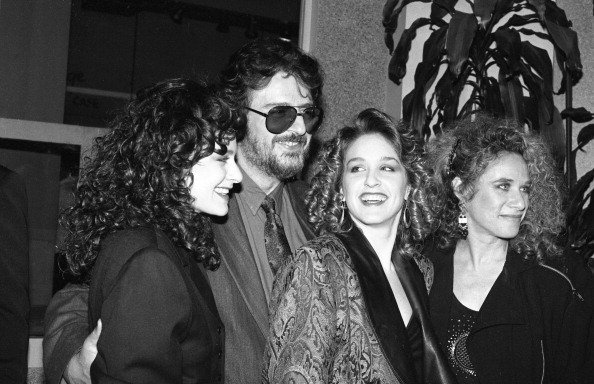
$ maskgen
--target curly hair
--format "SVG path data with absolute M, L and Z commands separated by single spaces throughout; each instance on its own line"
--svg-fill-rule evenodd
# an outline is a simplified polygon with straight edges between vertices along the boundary
M 244 108 L 249 107 L 251 91 L 265 88 L 276 73 L 283 72 L 294 77 L 303 85 L 310 90 L 313 103 L 321 108 L 323 107 L 322 93 L 323 77 L 321 67 L 315 58 L 305 53 L 292 43 L 278 38 L 261 38 L 249 42 L 231 56 L 227 65 L 221 73 L 219 86 L 222 97 L 238 112 L 234 124 L 239 140 L 245 136 L 247 120 Z
M 86 157 L 77 188 L 74 204 L 61 213 L 60 223 L 68 230 L 62 249 L 67 266 L 66 272 L 85 282 L 96 259 L 101 241 L 109 234 L 122 229 L 143 226 L 153 226 L 163 231 L 175 245 L 189 250 L 198 262 L 213 270 L 218 268 L 220 256 L 215 246 L 209 218 L 196 212 L 193 208 L 190 190 L 192 179 L 190 169 L 197 161 L 215 152 L 225 154 L 227 144 L 234 139 L 234 131 L 229 128 L 232 117 L 230 107 L 214 97 L 211 88 L 187 79 L 171 79 L 139 91 L 137 95 L 111 123 L 109 133 L 95 140 L 91 157 Z
M 562 192 L 559 173 L 555 168 L 549 149 L 540 137 L 527 133 L 515 122 L 479 114 L 473 120 L 469 119 L 456 122 L 453 126 L 449 127 L 436 139 L 428 144 L 427 155 L 427 167 L 433 171 L 431 182 L 427 187 L 432 209 L 439 220 L 434 223 L 435 234 L 439 247 L 451 247 L 463 236 L 458 226 L 459 206 L 460 202 L 453 189 L 452 181 L 457 175 L 462 181 L 460 190 L 470 199 L 474 196 L 476 183 L 490 163 L 495 160 L 503 153 L 515 153 L 520 155 L 526 162 L 532 184 L 527 211 L 517 236 L 510 241 L 511 248 L 529 260 L 540 262 L 560 256 L 561 250 L 556 243 L 564 224 L 564 215 L 561 208 Z
M 410 227 L 403 225 L 404 215 L 401 215 L 398 231 L 397 252 L 406 257 L 414 257 L 418 255 L 419 244 L 430 232 L 428 223 L 433 221 L 432 212 L 426 208 L 428 204 L 427 197 L 421 186 L 427 182 L 429 175 L 423 164 L 423 148 L 416 132 L 402 122 L 394 123 L 390 117 L 377 109 L 369 108 L 358 114 L 353 125 L 342 128 L 329 140 L 324 143 L 314 164 L 314 175 L 305 199 L 310 221 L 317 234 L 345 232 L 354 224 L 348 214 L 343 216 L 341 188 L 344 169 L 344 156 L 349 147 L 358 139 L 366 135 L 380 134 L 393 146 L 405 169 L 411 191 L 404 208 L 410 216 Z

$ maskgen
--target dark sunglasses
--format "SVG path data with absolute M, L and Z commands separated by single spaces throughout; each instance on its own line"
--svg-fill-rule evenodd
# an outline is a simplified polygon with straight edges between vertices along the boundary
M 302 116 L 304 121 L 305 128 L 307 133 L 311 133 L 317 129 L 322 114 L 322 110 L 315 106 L 311 106 L 304 109 L 300 114 L 294 106 L 275 106 L 266 113 L 247 107 L 245 107 L 246 109 L 262 116 L 266 117 L 265 123 L 268 131 L 274 134 L 279 134 L 285 131 L 291 127 L 298 116 Z

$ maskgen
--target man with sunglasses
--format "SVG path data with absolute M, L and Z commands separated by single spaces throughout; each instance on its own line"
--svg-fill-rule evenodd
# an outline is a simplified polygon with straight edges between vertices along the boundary
M 237 159 L 243 174 L 243 181 L 240 189 L 230 196 L 229 213 L 225 219 L 212 223 L 215 239 L 221 253 L 221 264 L 218 270 L 207 273 L 225 331 L 225 351 L 224 355 L 225 383 L 257 383 L 261 381 L 261 366 L 268 329 L 268 302 L 274 277 L 273 265 L 266 252 L 265 235 L 266 213 L 262 205 L 265 200 L 272 199 L 289 247 L 293 250 L 315 236 L 309 225 L 303 201 L 306 185 L 296 179 L 304 167 L 312 135 L 322 121 L 322 75 L 318 62 L 290 43 L 277 39 L 267 39 L 250 42 L 233 54 L 221 75 L 220 84 L 221 96 L 239 113 L 235 124 L 239 141 Z M 77 285 L 70 294 L 67 290 L 58 292 L 50 305 L 46 319 L 46 339 L 44 343 L 44 361 L 47 383 L 58 384 L 62 376 L 70 382 L 89 383 L 88 372 L 96 353 L 97 334 L 96 330 L 83 341 L 87 332 L 85 290 Z
M 309 225 L 303 201 L 307 185 L 295 179 L 303 170 L 312 136 L 322 119 L 321 105 L 322 77 L 318 62 L 290 43 L 279 40 L 259 40 L 246 45 L 233 55 L 221 76 L 221 90 L 234 109 L 240 112 L 236 126 L 239 139 L 237 161 L 244 177 L 239 191 L 233 195 L 229 203 L 229 214 L 224 224 L 212 226 L 222 257 L 220 269 L 209 275 L 217 307 L 225 328 L 225 383 L 256 383 L 261 381 L 262 361 L 268 329 L 268 302 L 274 278 L 272 263 L 267 254 L 265 242 L 266 213 L 262 206 L 266 198 L 272 199 L 283 226 L 288 244 L 292 251 L 315 236 Z

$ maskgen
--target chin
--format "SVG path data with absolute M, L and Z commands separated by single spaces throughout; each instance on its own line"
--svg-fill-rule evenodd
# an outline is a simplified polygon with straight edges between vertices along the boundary
M 519 232 L 519 230 L 515 231 L 503 231 L 496 235 L 500 238 L 502 239 L 509 240 L 507 241 L 511 240 L 517 236 Z
M 213 216 L 224 216 L 228 214 L 228 208 L 223 208 L 225 209 L 212 210 L 214 211 L 207 213 Z
M 228 214 L 228 206 L 222 207 L 217 207 L 213 205 L 209 205 L 211 206 L 204 208 L 206 209 L 196 209 L 198 213 L 214 216 L 224 216 Z

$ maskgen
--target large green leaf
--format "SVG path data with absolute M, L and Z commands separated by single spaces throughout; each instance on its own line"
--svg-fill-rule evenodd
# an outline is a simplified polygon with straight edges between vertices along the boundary
M 525 118 L 524 101 L 522 85 L 517 76 L 506 77 L 500 70 L 499 75 L 499 84 L 500 94 L 505 112 L 505 116 L 523 124 Z
M 514 27 L 521 27 L 526 26 L 532 24 L 539 24 L 539 19 L 533 15 L 522 15 L 514 14 L 504 23 L 502 25 L 498 30 L 507 29 Z
M 388 49 L 390 54 L 392 54 L 394 48 L 394 44 L 393 35 L 397 28 L 399 15 L 404 7 L 409 4 L 415 2 L 420 2 L 427 3 L 432 1 L 430 0 L 387 0 L 384 5 L 383 12 L 383 19 L 382 23 L 384 27 L 384 42 Z
M 583 68 L 581 62 L 580 53 L 578 45 L 578 38 L 576 32 L 567 27 L 564 27 L 546 18 L 546 26 L 559 53 L 563 54 L 566 60 L 565 64 L 570 73 L 573 85 L 577 84 L 583 75 Z
M 453 14 L 455 11 L 455 5 L 457 2 L 457 0 L 433 0 L 431 6 L 431 16 L 430 16 L 432 20 L 442 19 L 445 15 L 449 14 Z
M 506 75 L 514 75 L 519 71 L 521 63 L 520 57 L 522 45 L 520 35 L 515 29 L 500 29 L 492 33 L 497 46 L 497 49 L 504 53 L 507 64 L 506 70 L 509 71 Z
M 545 85 L 543 79 L 534 73 L 531 67 L 527 64 L 521 63 L 520 68 L 520 72 L 529 94 L 537 99 L 540 125 L 539 123 L 539 129 L 543 127 L 543 124 L 552 124 L 553 112 L 554 104 L 552 92 L 546 92 L 550 85 Z M 540 120 L 546 116 L 548 120 Z M 540 109 L 547 109 L 546 113 Z
M 473 12 L 479 19 L 479 23 L 482 28 L 485 28 L 486 23 L 488 23 L 491 18 L 494 9 L 497 1 L 489 0 L 475 0 L 473 6 Z
M 449 24 L 446 40 L 446 45 L 447 55 L 449 62 L 449 70 L 453 72 L 455 75 L 459 75 L 462 69 L 462 67 L 468 58 L 469 50 L 475 36 L 475 33 L 477 29 L 477 21 L 475 15 L 461 12 L 455 12 Z
M 399 85 L 400 85 L 402 79 L 406 73 L 406 64 L 409 58 L 409 54 L 412 42 L 416 38 L 418 29 L 431 23 L 429 18 L 419 18 L 412 23 L 412 24 L 408 29 L 404 30 L 388 66 L 388 76 L 390 80 Z M 436 33 L 434 31 L 431 36 Z
M 423 126 L 425 125 L 426 115 L 425 99 L 422 90 L 414 89 L 403 98 L 403 119 L 409 123 L 412 128 L 416 130 L 422 135 L 423 133 Z
M 553 105 L 553 71 L 552 64 L 548 52 L 531 44 L 530 42 L 525 41 L 521 43 L 521 51 L 522 57 L 530 67 L 541 79 L 542 91 L 549 104 Z
M 424 45 L 422 62 L 417 65 L 414 78 L 415 84 L 415 88 L 407 95 L 403 98 L 403 117 L 414 128 L 419 131 L 421 135 L 426 136 L 427 121 L 427 112 L 425 104 L 426 100 L 425 95 L 437 77 L 442 54 L 440 49 L 435 49 L 436 44 L 443 39 L 443 32 L 435 31 L 428 39 Z
M 559 112 L 553 105 L 552 112 L 543 100 L 541 100 L 538 106 L 540 126 L 540 133 L 549 146 L 559 169 L 562 170 L 565 157 L 565 128 Z
M 444 109 L 447 102 L 448 103 L 452 95 L 453 84 L 455 80 L 454 74 L 449 71 L 445 71 L 437 82 L 434 90 L 436 107 L 439 109 Z
M 546 0 L 527 0 L 529 4 L 531 4 L 534 8 L 538 15 L 540 20 L 543 21 L 545 20 L 545 14 L 546 8 L 545 4 Z
M 581 150 L 585 146 L 591 141 L 594 139 L 594 124 L 591 124 L 584 126 L 580 131 L 577 138 L 577 142 L 578 146 L 576 149 Z
M 583 107 L 577 108 L 568 108 L 561 112 L 562 118 L 570 118 L 573 122 L 583 123 L 591 121 L 594 117 L 594 115 Z
M 545 14 L 545 18 L 563 27 L 570 28 L 572 27 L 572 24 L 567 18 L 565 11 L 558 7 L 558 6 L 555 2 L 550 0 L 546 0 L 545 5 L 546 9 Z
M 585 174 L 577 181 L 572 189 L 567 210 L 567 221 L 570 226 L 575 228 L 581 217 L 583 207 L 586 202 L 586 193 L 590 187 L 591 184 L 594 180 L 594 168 Z M 590 206 L 593 206 L 592 202 L 590 202 Z

